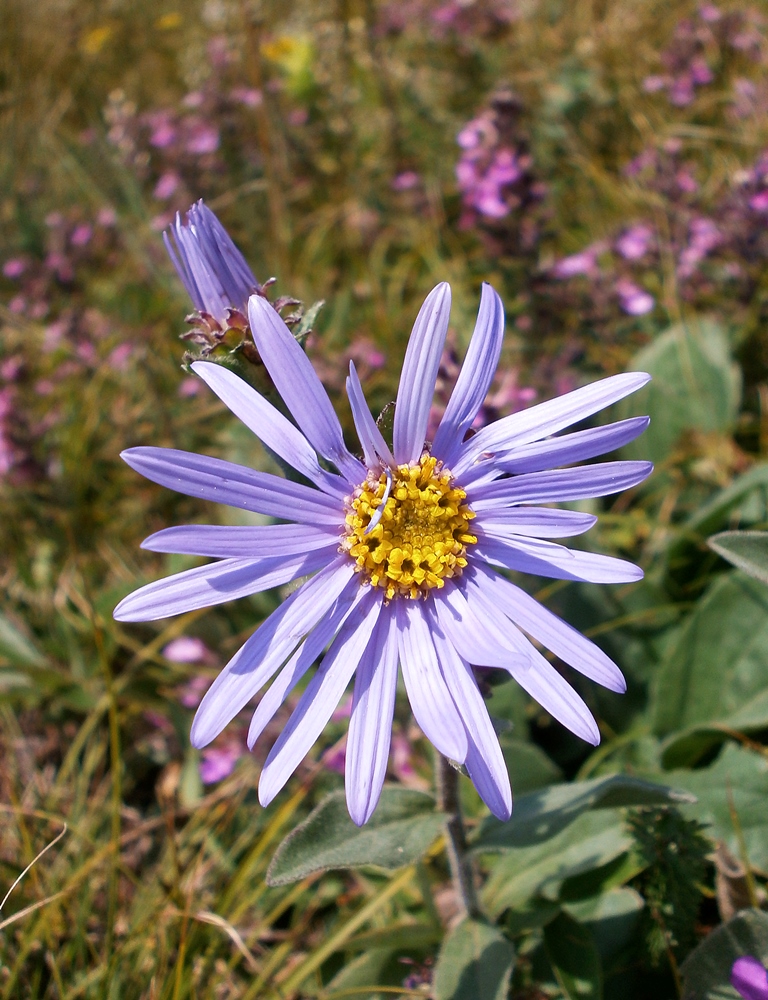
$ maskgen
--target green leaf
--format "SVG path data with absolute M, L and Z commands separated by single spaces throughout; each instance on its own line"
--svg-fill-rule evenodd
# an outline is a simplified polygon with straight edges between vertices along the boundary
M 544 946 L 546 954 L 561 988 L 568 1000 L 602 1000 L 602 969 L 600 957 L 590 931 L 564 912 L 544 928 Z
M 751 523 L 764 519 L 768 511 L 765 500 L 765 495 L 768 488 L 768 463 L 763 463 L 753 467 L 717 494 L 703 506 L 698 508 L 682 526 L 680 540 L 670 547 L 668 558 L 672 562 L 679 549 L 692 539 L 698 539 L 702 541 L 736 518 L 747 514 L 743 507 L 750 507 L 755 496 L 762 498 L 754 513 L 754 517 L 750 518 Z
M 515 959 L 514 950 L 511 944 L 497 928 L 475 920 L 464 920 L 445 939 L 435 967 L 434 990 L 436 1000 L 505 1000 Z
M 607 961 L 629 943 L 635 936 L 640 914 L 644 906 L 644 900 L 636 890 L 626 886 L 622 886 L 585 900 L 564 905 L 564 910 L 590 932 L 602 960 Z
M 40 667 L 45 665 L 46 659 L 43 653 L 39 651 L 28 636 L 5 616 L 0 613 L 0 657 L 5 659 L 11 664 L 15 666 Z
M 626 457 L 649 459 L 657 463 L 662 462 L 676 445 L 681 435 L 688 430 L 711 431 L 726 431 L 732 426 L 738 414 L 741 395 L 740 369 L 731 360 L 728 340 L 722 328 L 711 319 L 703 318 L 691 323 L 676 325 L 658 337 L 634 357 L 630 366 L 633 370 L 648 371 L 653 377 L 653 382 L 632 397 L 631 413 L 649 413 L 652 422 L 639 442 L 634 442 L 623 449 Z M 629 415 L 629 406 L 625 403 L 617 409 Z
M 712 585 L 683 625 L 676 640 L 660 667 L 652 711 L 654 730 L 661 737 L 702 724 L 726 720 L 768 688 L 768 589 L 760 582 L 735 571 L 721 577 Z
M 749 575 L 763 582 L 768 584 L 768 532 L 756 531 L 727 531 L 713 536 L 708 539 L 709 546 L 722 557 Z
M 697 803 L 681 807 L 681 811 L 685 816 L 709 825 L 707 832 L 716 841 L 723 840 L 733 855 L 740 858 L 742 852 L 734 822 L 734 814 L 742 832 L 749 862 L 752 866 L 768 871 L 768 760 L 763 756 L 731 744 L 725 746 L 717 760 L 707 768 L 693 771 L 681 770 L 668 773 L 670 779 L 696 796 Z
M 562 773 L 555 763 L 536 745 L 520 739 L 504 735 L 499 740 L 515 794 L 519 796 L 542 787 L 555 784 L 562 779 Z
M 511 819 L 505 823 L 490 817 L 481 824 L 479 834 L 472 844 L 472 849 L 477 851 L 502 850 L 536 844 L 555 836 L 587 810 L 593 809 L 666 804 L 679 804 L 690 800 L 689 796 L 666 786 L 623 775 L 613 775 L 588 781 L 551 786 L 518 798 L 515 802 Z
M 363 827 L 357 827 L 349 817 L 343 792 L 334 792 L 320 803 L 305 821 L 298 825 L 279 846 L 268 869 L 266 880 L 270 886 L 285 885 L 302 879 L 313 872 L 373 865 L 392 871 L 420 859 L 443 829 L 445 815 L 434 810 L 434 799 L 426 793 L 397 787 L 383 789 L 379 804 L 370 821 Z
M 733 737 L 734 732 L 747 734 L 768 728 L 768 687 L 757 695 L 734 713 L 712 722 L 692 726 L 681 733 L 669 737 L 662 748 L 661 761 L 664 767 L 668 769 L 693 765 L 715 746 Z
M 715 929 L 686 959 L 681 968 L 683 979 L 683 996 L 697 997 L 697 1000 L 739 1000 L 739 994 L 730 984 L 730 974 L 733 963 L 739 956 L 752 955 L 764 964 L 768 963 L 768 914 L 757 910 L 744 910 L 726 924 Z
M 586 812 L 557 834 L 542 842 L 506 850 L 493 864 L 490 877 L 482 891 L 483 904 L 490 915 L 496 917 L 506 909 L 519 910 L 528 907 L 532 897 L 545 891 L 549 898 L 557 898 L 560 885 L 566 878 L 603 867 L 630 849 L 633 841 L 620 812 L 607 810 L 602 812 Z

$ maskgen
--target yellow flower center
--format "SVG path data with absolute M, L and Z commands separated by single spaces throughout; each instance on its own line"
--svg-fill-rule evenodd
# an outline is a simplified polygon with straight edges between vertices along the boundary
M 341 545 L 351 556 L 372 586 L 384 588 L 387 600 L 397 595 L 414 599 L 425 595 L 430 589 L 443 587 L 446 579 L 459 575 L 467 564 L 466 547 L 478 541 L 469 531 L 469 522 L 476 515 L 464 502 L 467 493 L 452 483 L 452 475 L 431 456 L 425 454 L 419 463 L 398 466 L 395 470 L 383 472 L 376 480 L 372 474 L 356 491 L 347 508 L 345 537 Z

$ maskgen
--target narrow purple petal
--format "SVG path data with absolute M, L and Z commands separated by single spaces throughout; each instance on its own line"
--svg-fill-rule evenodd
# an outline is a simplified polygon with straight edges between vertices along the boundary
M 512 642 L 506 631 L 508 624 L 503 615 L 479 617 L 468 604 L 464 589 L 449 581 L 434 601 L 434 611 L 442 631 L 462 658 L 476 666 L 496 667 L 505 669 L 523 671 L 530 667 L 530 658 L 520 653 L 519 646 Z
M 469 745 L 467 757 L 465 762 L 469 773 L 481 797 L 493 814 L 502 821 L 509 819 L 512 809 L 512 793 L 505 761 L 485 703 L 470 667 L 437 626 L 432 633 L 437 653 L 447 685 L 466 727 Z
M 359 827 L 367 822 L 377 805 L 386 774 L 397 685 L 398 663 L 397 628 L 391 606 L 384 610 L 357 669 L 347 742 L 345 774 L 346 796 L 350 816 Z
M 491 603 L 501 611 L 534 639 L 582 674 L 613 691 L 623 693 L 626 689 L 626 682 L 618 666 L 594 643 L 546 608 L 520 588 L 495 572 L 475 563 L 471 572 Z
M 393 453 L 398 465 L 419 461 L 424 447 L 430 409 L 438 370 L 448 326 L 451 300 L 450 286 L 446 283 L 441 283 L 428 295 L 418 315 L 406 350 L 395 407 L 393 441 Z
M 481 579 L 465 575 L 462 579 L 463 589 L 469 605 L 481 621 L 488 622 L 495 621 L 503 628 L 509 642 L 517 647 L 521 657 L 526 657 L 531 667 L 519 671 L 514 660 L 507 668 L 517 683 L 549 713 L 576 735 L 593 745 L 600 743 L 600 734 L 595 720 L 584 701 L 559 673 L 515 626 L 492 602 L 480 585 Z
M 475 511 L 491 511 L 515 504 L 559 502 L 599 497 L 622 491 L 643 481 L 653 470 L 653 463 L 637 461 L 620 461 L 581 466 L 576 468 L 524 474 L 496 481 L 467 489 L 468 501 Z
M 391 452 L 372 416 L 368 406 L 353 362 L 350 362 L 350 374 L 346 381 L 347 392 L 355 425 L 363 451 L 366 464 L 370 470 L 382 463 L 394 468 L 395 462 Z
M 315 571 L 327 564 L 332 557 L 326 551 L 318 550 L 290 555 L 266 557 L 262 559 L 225 559 L 215 563 L 185 571 L 159 580 L 140 588 L 121 601 L 113 613 L 115 619 L 121 621 L 147 621 L 160 619 L 215 605 L 270 589 Z
M 536 472 L 584 461 L 618 449 L 636 439 L 649 425 L 650 417 L 640 416 L 534 443 L 498 455 L 493 464 L 506 472 L 515 474 Z
M 208 362 L 194 362 L 191 367 L 229 408 L 269 449 L 327 493 L 343 499 L 350 491 L 345 480 L 321 468 L 314 450 L 303 434 L 282 414 L 254 389 L 233 372 L 220 365 Z
M 358 587 L 351 601 L 338 601 L 307 637 L 283 667 L 274 681 L 258 703 L 251 721 L 247 738 L 248 749 L 252 749 L 256 741 L 294 688 L 338 632 L 345 620 L 364 597 L 366 590 Z
M 406 689 L 415 719 L 424 733 L 440 753 L 460 764 L 465 760 L 468 745 L 466 731 L 441 671 L 427 622 L 420 602 L 399 600 L 395 605 L 400 660 Z
M 267 806 L 283 787 L 314 743 L 328 722 L 356 669 L 364 653 L 383 606 L 381 594 L 370 588 L 345 622 L 330 649 L 302 695 L 288 722 L 269 753 L 259 780 L 259 800 L 262 806 Z
M 432 452 L 450 467 L 457 449 L 481 407 L 490 387 L 500 356 L 504 331 L 504 309 L 500 298 L 491 286 L 483 283 L 480 306 L 476 324 L 464 362 L 432 445 Z
M 514 447 L 519 447 L 550 436 L 567 427 L 588 417 L 639 389 L 650 380 L 650 375 L 632 372 L 606 378 L 563 395 L 509 415 L 484 428 L 463 445 L 459 458 L 451 467 L 456 476 L 468 469 L 486 453 L 494 454 L 500 451 L 508 452 Z
M 346 556 L 340 556 L 288 597 L 262 624 L 225 666 L 207 692 L 198 708 L 191 730 L 191 744 L 198 748 L 204 747 L 214 739 L 282 665 L 299 643 L 329 611 L 336 601 L 351 601 L 359 588 L 352 565 Z
M 223 460 L 172 449 L 149 447 L 138 447 L 122 452 L 121 456 L 131 468 L 153 481 L 184 494 L 300 523 L 341 526 L 344 516 L 340 502 L 315 489 Z
M 261 296 L 251 296 L 248 308 L 251 331 L 261 357 L 279 393 L 305 436 L 319 454 L 334 464 L 350 483 L 357 484 L 365 478 L 365 468 L 348 450 L 344 444 L 341 426 L 328 396 L 309 359 L 274 308 Z
M 304 525 L 299 529 L 293 524 L 250 526 L 196 525 L 173 526 L 155 533 L 143 541 L 142 548 L 152 551 L 224 558 L 254 559 L 280 555 L 287 556 L 323 549 L 328 551 L 330 560 L 339 543 L 338 531 L 329 531 Z
M 483 511 L 473 525 L 499 537 L 507 537 L 515 535 L 526 535 L 544 538 L 573 537 L 588 531 L 597 521 L 597 516 L 581 512 L 548 508 L 520 507 Z
M 733 964 L 730 979 L 732 985 L 744 1000 L 768 1000 L 768 971 L 754 956 L 744 956 L 737 959 Z
M 503 539 L 482 533 L 477 529 L 478 544 L 472 550 L 477 556 L 490 563 L 521 572 L 553 578 L 595 583 L 607 583 L 612 584 L 634 582 L 643 578 L 643 572 L 641 568 L 630 562 L 610 556 L 575 550 L 553 543 L 531 538 Z

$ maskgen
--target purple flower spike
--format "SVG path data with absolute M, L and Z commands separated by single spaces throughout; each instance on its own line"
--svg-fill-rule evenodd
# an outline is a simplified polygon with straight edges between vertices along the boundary
M 163 448 L 138 447 L 122 455 L 142 475 L 178 491 L 275 517 L 286 523 L 255 526 L 185 525 L 157 532 L 143 543 L 149 550 L 215 557 L 217 561 L 145 586 L 123 600 L 113 614 L 120 621 L 154 620 L 255 593 L 309 576 L 253 633 L 215 680 L 198 706 L 190 739 L 200 749 L 211 743 L 266 683 L 273 681 L 255 709 L 247 739 L 251 747 L 307 673 L 294 711 L 265 760 L 258 798 L 265 807 L 280 791 L 333 715 L 351 682 L 353 689 L 344 769 L 349 813 L 357 825 L 367 822 L 376 807 L 387 770 L 399 669 L 418 726 L 441 753 L 465 766 L 486 806 L 501 820 L 511 815 L 512 795 L 502 752 L 474 673 L 476 667 L 503 668 L 556 719 L 589 743 L 599 743 L 599 729 L 586 703 L 538 649 L 542 644 L 583 675 L 617 693 L 626 688 L 619 667 L 599 648 L 509 580 L 503 570 L 597 583 L 629 583 L 642 577 L 641 569 L 621 559 L 570 549 L 554 540 L 587 532 L 597 518 L 548 506 L 551 502 L 605 496 L 639 484 L 651 472 L 650 462 L 626 461 L 568 467 L 611 451 L 637 437 L 648 426 L 646 418 L 632 418 L 599 428 L 560 433 L 642 387 L 650 378 L 642 373 L 619 374 L 497 420 L 467 438 L 487 394 L 500 356 L 505 311 L 497 294 L 485 284 L 475 331 L 452 395 L 430 446 L 425 436 L 450 309 L 450 288 L 444 283 L 430 293 L 417 318 L 405 357 L 390 448 L 369 412 L 353 365 L 347 385 L 363 460 L 347 451 L 339 422 L 319 378 L 278 314 L 257 294 L 248 303 L 250 326 L 265 367 L 295 420 L 294 424 L 229 369 L 198 360 L 191 368 L 263 442 L 308 480 L 301 484 L 216 459 Z M 206 240 L 179 226 L 175 232 L 191 269 L 200 266 L 212 232 L 209 213 Z M 219 774 L 231 764 L 210 754 L 205 759 L 211 773 Z
M 731 972 L 731 983 L 744 1000 L 768 1000 L 768 970 L 755 958 L 751 956 L 739 957 L 734 963 Z
M 260 291 L 261 287 L 241 254 L 214 213 L 200 200 L 188 210 L 186 225 L 178 214 L 169 232 L 163 234 L 166 247 L 173 263 L 197 311 L 211 317 L 224 330 L 229 325 L 230 311 L 236 310 L 245 317 L 249 295 Z

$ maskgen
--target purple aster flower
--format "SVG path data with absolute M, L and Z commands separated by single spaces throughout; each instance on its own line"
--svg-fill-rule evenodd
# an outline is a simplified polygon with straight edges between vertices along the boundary
M 186 226 L 178 213 L 169 233 L 163 234 L 168 253 L 198 313 L 213 319 L 223 330 L 229 326 L 233 309 L 245 315 L 249 296 L 262 288 L 241 254 L 214 213 L 200 200 L 188 210 Z
M 768 970 L 755 958 L 751 956 L 744 956 L 739 958 L 734 962 L 731 973 L 731 983 L 744 1000 L 768 1000 Z
M 228 368 L 198 361 L 192 369 L 263 442 L 314 485 L 305 485 L 214 458 L 160 447 L 135 447 L 122 454 L 128 465 L 152 480 L 181 492 L 271 516 L 286 522 L 264 526 L 181 525 L 155 533 L 142 544 L 152 551 L 215 557 L 220 560 L 144 586 L 119 604 L 114 617 L 123 621 L 153 620 L 216 604 L 310 576 L 261 625 L 223 669 L 202 700 L 192 725 L 192 745 L 205 748 L 269 680 L 274 679 L 253 713 L 247 741 L 251 747 L 299 681 L 325 652 L 266 760 L 258 785 L 261 805 L 271 803 L 325 727 L 353 677 L 354 686 L 346 752 L 346 784 L 349 812 L 358 825 L 367 822 L 376 805 L 386 773 L 399 663 L 416 722 L 438 751 L 464 766 L 493 814 L 505 820 L 511 813 L 510 778 L 472 666 L 503 668 L 560 723 L 594 746 L 600 739 L 598 727 L 586 704 L 531 640 L 542 644 L 579 672 L 618 693 L 626 688 L 621 672 L 606 654 L 499 572 L 505 570 L 594 583 L 626 583 L 640 579 L 643 571 L 625 560 L 568 548 L 552 540 L 587 532 L 597 518 L 583 512 L 551 509 L 548 503 L 605 496 L 639 484 L 651 471 L 650 462 L 619 461 L 562 468 L 620 448 L 643 432 L 649 419 L 640 417 L 556 436 L 646 384 L 648 374 L 619 374 L 505 417 L 466 437 L 491 383 L 500 355 L 504 324 L 503 304 L 490 286 L 484 285 L 476 328 L 451 397 L 431 445 L 424 440 L 449 317 L 450 288 L 442 283 L 431 292 L 419 313 L 407 349 L 395 408 L 393 444 L 390 449 L 369 411 L 353 364 L 346 384 L 363 459 L 347 450 L 338 418 L 308 358 L 274 309 L 259 295 L 249 300 L 250 328 L 261 356 L 297 427 Z

